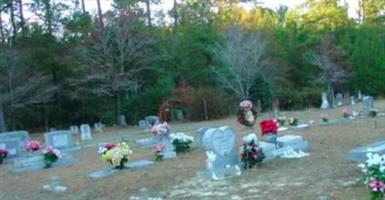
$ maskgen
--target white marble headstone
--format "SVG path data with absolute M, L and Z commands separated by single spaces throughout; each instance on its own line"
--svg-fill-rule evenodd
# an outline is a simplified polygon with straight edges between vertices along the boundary
M 322 93 L 322 100 L 321 109 L 328 109 L 330 106 L 329 101 L 328 103 L 327 93 Z
M 90 126 L 87 124 L 82 124 L 80 128 L 81 130 L 81 140 L 83 141 L 88 140 L 92 140 L 91 131 Z

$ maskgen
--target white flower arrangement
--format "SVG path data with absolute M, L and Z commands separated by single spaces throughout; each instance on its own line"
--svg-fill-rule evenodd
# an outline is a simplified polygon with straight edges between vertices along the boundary
M 177 153 L 181 153 L 184 152 L 189 151 L 191 147 L 190 146 L 194 139 L 193 137 L 188 135 L 184 133 L 178 132 L 180 133 L 176 133 L 170 134 L 171 142 L 175 148 L 175 150 Z
M 362 163 L 357 166 L 361 168 L 361 169 L 364 176 L 364 182 L 371 191 L 372 200 L 373 199 L 383 199 L 385 196 L 385 155 L 378 155 L 370 152 L 366 154 L 367 158 L 368 158 L 365 163 Z

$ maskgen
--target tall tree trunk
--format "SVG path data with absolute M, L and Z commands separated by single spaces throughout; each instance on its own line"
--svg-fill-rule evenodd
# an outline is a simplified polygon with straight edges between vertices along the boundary
M 152 26 L 151 15 L 151 4 L 150 6 L 151 2 L 150 1 L 152 0 L 146 0 L 146 4 L 147 14 L 148 25 L 151 29 Z
M 178 19 L 177 4 L 177 0 L 174 0 L 173 11 L 174 25 L 174 29 L 177 25 Z
M 52 23 L 53 19 L 52 8 L 50 0 L 45 0 L 46 14 L 45 18 L 47 26 L 48 32 L 51 36 L 53 32 L 53 26 L 52 28 L 53 24 Z
M 7 131 L 5 119 L 4 111 L 2 102 L 0 100 L 0 132 L 4 132 Z
M 13 33 L 11 37 L 12 43 L 15 43 L 16 39 L 17 30 L 15 18 L 15 12 L 14 7 L 13 0 L 11 0 L 10 3 L 10 17 L 12 29 L 12 33 Z
M 23 34 L 25 31 L 25 21 L 23 9 L 23 0 L 18 0 L 19 16 L 20 14 L 19 18 L 20 16 L 20 24 Z
M 2 13 L 0 10 L 0 35 L 2 44 L 5 44 L 5 36 L 2 17 Z
M 86 13 L 85 2 L 84 0 L 81 0 L 82 11 L 84 15 Z
M 95 0 L 97 1 L 98 17 L 99 21 L 99 25 L 102 30 L 104 29 L 104 25 L 103 20 L 102 12 L 100 0 Z

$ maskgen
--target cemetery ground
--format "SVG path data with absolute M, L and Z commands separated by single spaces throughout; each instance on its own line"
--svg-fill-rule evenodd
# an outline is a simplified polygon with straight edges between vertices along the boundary
M 25 199 L 34 200 L 47 199 L 64 200 L 88 199 L 101 200 L 108 199 L 125 200 L 136 194 L 141 187 L 148 187 L 152 196 L 167 199 L 259 199 L 267 200 L 272 199 L 355 199 L 360 200 L 369 198 L 369 193 L 362 181 L 361 172 L 356 163 L 346 160 L 347 152 L 356 147 L 371 143 L 385 138 L 385 128 L 373 129 L 374 118 L 359 118 L 348 124 L 325 126 L 319 126 L 321 110 L 317 109 L 309 109 L 304 111 L 292 112 L 281 112 L 281 115 L 299 118 L 301 124 L 314 120 L 311 129 L 299 131 L 291 130 L 279 133 L 280 137 L 287 134 L 303 136 L 310 144 L 310 156 L 297 159 L 282 159 L 265 162 L 260 166 L 243 172 L 241 176 L 228 177 L 224 180 L 214 181 L 197 177 L 196 172 L 203 168 L 206 155 L 204 151 L 199 149 L 194 145 L 191 152 L 178 156 L 174 159 L 164 160 L 146 168 L 130 170 L 124 170 L 99 180 L 91 180 L 86 176 L 90 173 L 106 166 L 97 153 L 97 143 L 127 140 L 133 151 L 132 160 L 153 159 L 153 153 L 151 148 L 144 149 L 134 144 L 136 139 L 150 137 L 151 133 L 145 133 L 137 127 L 130 127 L 122 129 L 112 128 L 105 129 L 104 133 L 93 133 L 93 145 L 84 147 L 80 150 L 72 152 L 78 162 L 71 166 L 52 168 L 30 172 L 14 174 L 9 172 L 12 166 L 9 162 L 0 166 L 0 200 L 16 200 Z M 240 146 L 242 137 L 251 131 L 240 126 L 236 121 L 235 117 L 225 119 L 201 122 L 181 123 L 171 123 L 172 132 L 184 132 L 192 135 L 199 127 L 208 127 L 231 126 L 237 133 L 238 142 Z M 50 193 L 42 191 L 42 185 L 46 184 L 51 176 L 59 176 L 62 184 L 69 189 L 64 193 Z M 341 115 L 338 109 L 326 110 L 331 119 L 339 119 Z M 32 138 L 43 141 L 43 133 L 30 134 Z M 380 109 L 385 107 L 385 101 L 377 101 L 374 106 Z M 264 113 L 258 120 L 269 117 L 272 113 Z M 355 104 L 355 110 L 361 110 L 361 104 Z M 255 127 L 259 139 L 260 135 Z M 80 142 L 80 137 L 75 139 Z

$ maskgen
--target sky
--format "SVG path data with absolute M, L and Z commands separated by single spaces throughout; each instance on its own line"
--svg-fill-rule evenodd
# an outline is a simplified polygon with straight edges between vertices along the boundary
M 265 7 L 272 8 L 270 9 L 275 9 L 279 7 L 279 5 L 285 5 L 289 7 L 289 8 L 293 8 L 295 6 L 304 2 L 306 0 L 259 0 L 260 3 Z M 358 0 L 344 0 L 349 6 L 349 16 L 355 18 L 357 17 Z M 156 6 L 155 5 L 153 9 L 156 11 L 162 10 L 162 11 L 166 12 L 172 8 L 173 4 L 173 0 L 162 0 L 162 4 Z M 101 0 L 103 10 L 107 10 L 111 8 L 111 4 L 112 0 Z M 90 10 L 95 11 L 96 9 L 96 0 L 86 0 L 87 3 Z

